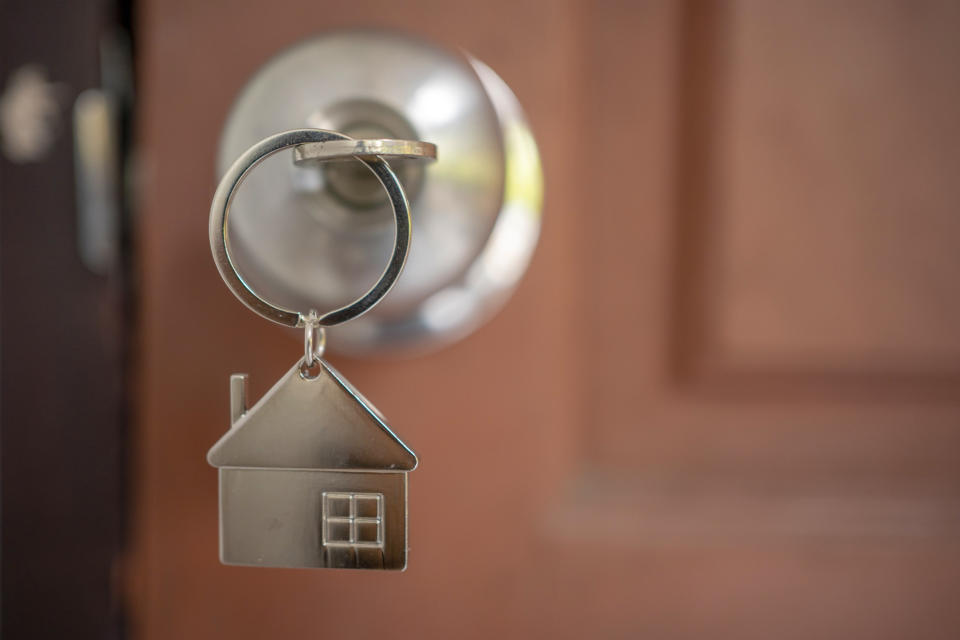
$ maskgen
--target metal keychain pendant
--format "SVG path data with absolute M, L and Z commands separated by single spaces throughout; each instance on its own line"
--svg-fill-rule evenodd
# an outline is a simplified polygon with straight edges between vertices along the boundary
M 388 428 L 381 414 L 360 395 L 355 388 L 327 363 L 317 359 L 314 376 L 308 375 L 304 360 L 297 363 L 249 410 L 245 403 L 247 375 L 231 376 L 232 427 L 208 453 L 209 464 L 219 468 L 220 496 L 220 543 L 222 563 L 280 567 L 403 569 L 406 565 L 407 539 L 407 474 L 417 466 L 417 456 Z
M 417 466 L 417 457 L 390 429 L 381 413 L 323 359 L 326 327 L 353 319 L 373 307 L 393 286 L 405 263 L 410 241 L 410 212 L 403 189 L 384 157 L 435 158 L 436 148 L 429 143 L 397 140 L 354 140 L 339 133 L 313 129 L 299 129 L 268 137 L 247 150 L 224 175 L 214 197 L 210 217 L 210 240 L 214 260 L 227 286 L 250 309 L 275 323 L 305 328 L 304 355 L 255 405 L 247 409 L 246 374 L 234 374 L 230 381 L 231 428 L 208 452 L 208 462 L 219 469 L 220 497 L 220 551 L 222 563 L 265 567 L 405 569 L 407 552 L 407 474 Z M 386 189 L 396 216 L 396 241 L 390 261 L 377 283 L 357 301 L 321 315 L 312 310 L 304 313 L 275 306 L 258 295 L 238 273 L 231 256 L 227 228 L 231 200 L 247 173 L 271 154 L 293 147 L 296 162 L 354 158 L 366 164 Z

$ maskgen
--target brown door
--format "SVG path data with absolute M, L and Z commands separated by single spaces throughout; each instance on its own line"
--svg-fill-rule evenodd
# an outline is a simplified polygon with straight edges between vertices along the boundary
M 944 2 L 450 2 L 144 1 L 139 10 L 140 287 L 133 541 L 129 566 L 132 635 L 141 638 L 506 637 L 955 638 L 960 632 L 960 300 L 956 288 L 960 271 L 960 4 Z M 203 455 L 228 425 L 227 376 L 248 370 L 256 398 L 297 358 L 297 341 L 241 308 L 222 284 L 210 258 L 206 230 L 217 138 L 233 97 L 258 66 L 283 47 L 325 29 L 362 24 L 396 27 L 474 54 L 501 74 L 525 106 L 543 152 L 547 190 L 543 237 L 529 274 L 503 313 L 467 340 L 428 356 L 404 360 L 334 360 L 335 365 L 381 408 L 422 461 L 410 485 L 410 565 L 404 574 L 251 569 L 221 566 L 217 558 L 217 482 Z

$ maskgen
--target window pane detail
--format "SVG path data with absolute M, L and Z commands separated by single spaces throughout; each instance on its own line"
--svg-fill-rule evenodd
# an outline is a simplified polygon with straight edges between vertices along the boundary
M 363 548 L 384 548 L 384 522 L 383 495 L 378 493 L 324 492 L 322 496 L 322 545 L 327 546 Z
M 357 496 L 356 501 L 357 508 L 356 513 L 356 517 L 361 518 L 376 518 L 381 517 L 380 510 L 381 500 L 377 497 L 372 498 L 368 496 Z

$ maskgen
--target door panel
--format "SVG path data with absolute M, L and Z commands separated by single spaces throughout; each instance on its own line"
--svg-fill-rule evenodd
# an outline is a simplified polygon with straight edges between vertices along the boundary
M 140 16 L 142 207 L 139 241 L 142 275 L 134 543 L 128 575 L 136 635 L 151 638 L 303 636 L 320 633 L 440 637 L 543 636 L 638 637 L 953 637 L 960 625 L 952 600 L 960 584 L 960 413 L 954 388 L 959 343 L 950 330 L 960 309 L 949 285 L 956 277 L 956 128 L 950 117 L 960 101 L 952 68 L 960 22 L 949 4 L 580 2 L 533 3 L 367 2 L 323 6 L 298 0 L 239 3 L 145 2 Z M 227 378 L 231 372 L 251 372 L 251 398 L 265 391 L 299 354 L 298 336 L 264 323 L 233 300 L 211 264 L 206 234 L 216 139 L 230 103 L 249 75 L 274 52 L 317 31 L 360 23 L 400 28 L 475 54 L 505 78 L 528 112 L 543 154 L 547 191 L 543 236 L 530 272 L 504 312 L 466 341 L 421 358 L 364 361 L 335 358 L 333 363 L 377 405 L 422 460 L 410 481 L 410 568 L 400 576 L 222 567 L 217 561 L 216 476 L 203 454 L 228 426 Z
M 700 105 L 710 133 L 699 150 L 701 203 L 688 212 L 687 231 L 700 234 L 701 268 L 695 286 L 703 300 L 700 343 L 691 358 L 709 361 L 723 372 L 843 374 L 904 377 L 958 373 L 960 304 L 954 284 L 960 261 L 953 239 L 960 233 L 957 147 L 960 135 L 954 116 L 960 104 L 960 81 L 952 62 L 960 57 L 960 7 L 928 5 L 838 6 L 834 3 L 738 3 L 717 12 L 711 46 L 712 84 Z

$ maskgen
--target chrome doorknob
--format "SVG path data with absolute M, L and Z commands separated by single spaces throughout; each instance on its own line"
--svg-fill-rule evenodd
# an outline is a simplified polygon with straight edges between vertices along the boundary
M 542 176 L 537 148 L 519 103 L 508 87 L 490 68 L 466 54 L 453 54 L 406 35 L 376 29 L 333 32 L 296 45 L 273 58 L 246 84 L 232 108 L 221 137 L 217 164 L 221 176 L 250 145 L 277 132 L 308 127 L 338 131 L 351 137 L 420 140 L 436 144 L 439 158 L 432 165 L 412 160 L 389 160 L 407 193 L 413 218 L 413 238 L 406 267 L 390 294 L 369 313 L 330 331 L 330 347 L 343 352 L 362 353 L 396 347 L 429 347 L 459 339 L 475 329 L 505 302 L 527 267 L 539 233 L 542 197 Z M 392 211 L 378 180 L 359 162 L 312 163 L 301 151 L 269 158 L 243 182 L 232 206 L 230 238 L 237 267 L 254 288 L 289 308 L 337 307 L 361 294 L 376 280 L 394 245 Z

